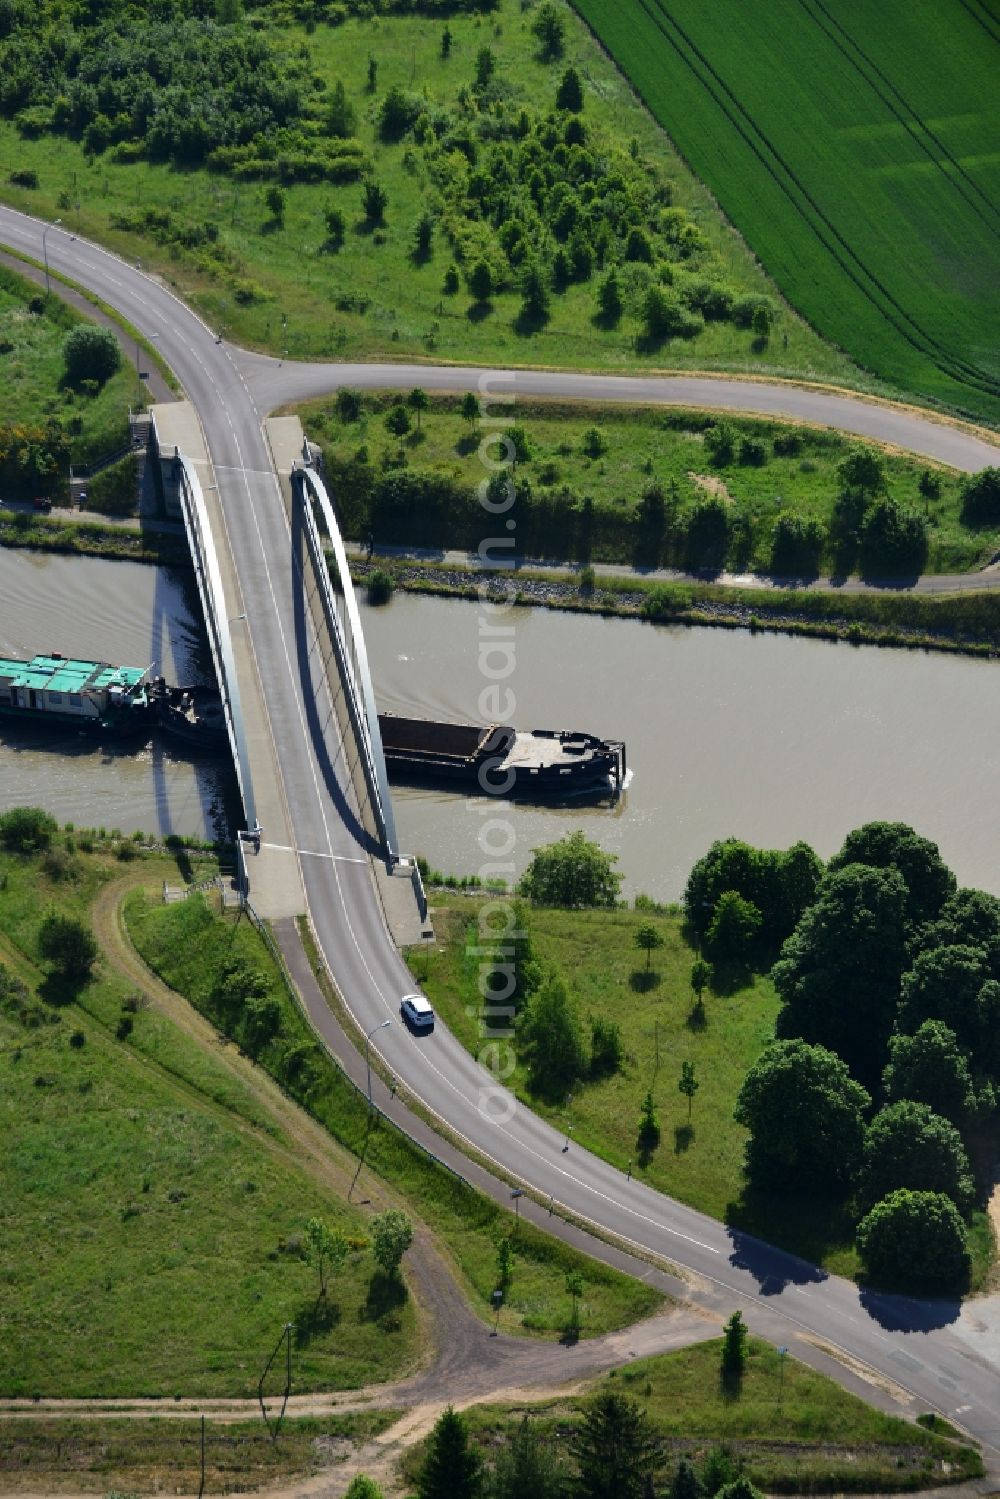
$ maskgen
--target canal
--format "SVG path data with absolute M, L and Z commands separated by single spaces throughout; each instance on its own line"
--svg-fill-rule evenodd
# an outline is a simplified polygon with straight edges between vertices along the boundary
M 543 610 L 517 609 L 489 621 L 511 633 L 481 636 L 481 610 L 470 602 L 398 594 L 384 609 L 361 605 L 379 708 L 456 721 L 483 720 L 479 699 L 491 672 L 506 671 L 518 727 L 577 728 L 626 740 L 632 779 L 617 805 L 503 806 L 516 871 L 524 870 L 534 848 L 579 827 L 618 857 L 626 894 L 677 900 L 692 864 L 715 838 L 735 835 L 764 846 L 784 846 L 803 838 L 828 857 L 851 827 L 875 818 L 906 821 L 936 841 L 961 882 L 1000 893 L 1000 802 L 993 795 L 1000 758 L 1000 668 L 990 662 L 928 653 L 883 650 L 741 631 L 668 627 Z M 132 563 L 0 549 L 0 654 L 21 657 L 47 650 L 145 666 L 151 662 L 171 680 L 211 680 L 191 575 Z M 122 749 L 20 729 L 0 732 L 0 805 L 41 804 L 64 823 L 207 837 L 233 830 L 236 785 L 226 757 L 196 757 L 168 742 Z M 451 873 L 480 874 L 487 859 L 478 842 L 483 822 L 499 813 L 494 801 L 397 786 L 394 801 L 402 848 Z M 502 642 L 503 650 L 483 657 L 483 639 Z

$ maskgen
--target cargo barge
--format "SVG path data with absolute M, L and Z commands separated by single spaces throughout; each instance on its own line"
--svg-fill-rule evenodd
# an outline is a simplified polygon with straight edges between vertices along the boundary
M 389 778 L 456 786 L 507 797 L 546 800 L 577 796 L 618 796 L 626 777 L 626 755 L 623 741 L 607 741 L 582 731 L 518 730 L 510 726 L 455 724 L 387 714 L 378 717 Z
M 169 685 L 162 676 L 153 676 L 151 667 L 139 668 L 78 659 L 53 652 L 26 660 L 0 658 L 0 723 L 11 720 L 25 725 L 75 731 L 108 740 L 148 735 L 159 730 L 207 748 L 226 737 L 220 699 L 211 689 Z

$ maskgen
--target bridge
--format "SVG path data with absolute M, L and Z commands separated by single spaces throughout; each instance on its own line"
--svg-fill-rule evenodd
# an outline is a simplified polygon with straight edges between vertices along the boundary
M 388 872 L 396 856 L 389 798 L 381 806 L 375 740 L 357 716 L 369 712 L 357 635 L 337 642 L 333 616 L 353 627 L 347 599 L 323 598 L 317 557 L 328 525 L 320 485 L 282 429 L 261 419 L 280 387 L 265 378 L 278 363 L 228 349 L 168 287 L 96 246 L 61 233 L 48 235 L 49 265 L 82 283 L 157 344 L 185 388 L 203 434 L 202 451 L 182 450 L 199 483 L 218 565 L 217 650 L 225 657 L 224 619 L 230 632 L 232 734 L 241 715 L 252 802 L 263 836 L 250 870 L 251 888 L 270 913 L 288 953 L 298 940 L 293 918 L 307 914 L 322 960 L 360 1034 L 382 1025 L 378 1050 L 406 1093 L 483 1163 L 468 1168 L 483 1188 L 505 1199 L 512 1183 L 529 1190 L 521 1210 L 544 1225 L 550 1198 L 576 1226 L 566 1230 L 593 1253 L 608 1259 L 607 1239 L 681 1266 L 687 1294 L 715 1310 L 741 1305 L 750 1326 L 876 1399 L 946 1414 L 977 1437 L 994 1472 L 1000 1472 L 1000 1312 L 994 1300 L 962 1306 L 874 1296 L 664 1197 L 578 1146 L 563 1152 L 564 1138 L 505 1091 L 442 1026 L 418 1043 L 399 1022 L 399 999 L 414 983 L 390 935 L 386 896 L 409 883 Z M 0 240 L 38 260 L 43 225 L 11 210 L 0 208 Z M 971 470 L 993 447 L 981 436 L 948 428 L 947 444 Z M 890 412 L 919 428 L 909 447 L 934 452 L 943 425 L 908 413 Z M 567 395 L 602 395 L 601 381 L 586 386 L 583 376 L 552 377 Z M 336 1045 L 333 1017 L 309 1010 L 321 1036 Z M 685 399 L 666 379 L 660 399 Z M 409 378 L 397 371 L 382 378 L 390 387 Z M 325 371 L 327 389 L 338 384 L 339 371 Z M 467 388 L 475 388 L 479 372 L 463 372 Z M 864 409 L 864 422 L 878 421 L 875 404 Z M 300 951 L 295 961 L 308 978 L 309 966 Z M 506 387 L 515 390 L 523 377 L 511 374 Z

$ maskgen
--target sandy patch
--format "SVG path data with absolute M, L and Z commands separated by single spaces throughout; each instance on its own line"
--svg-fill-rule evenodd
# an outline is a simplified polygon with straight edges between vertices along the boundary
M 696 486 L 706 492 L 720 497 L 727 503 L 732 503 L 733 499 L 723 480 L 714 475 L 699 474 L 693 471 L 688 471 L 687 476 Z

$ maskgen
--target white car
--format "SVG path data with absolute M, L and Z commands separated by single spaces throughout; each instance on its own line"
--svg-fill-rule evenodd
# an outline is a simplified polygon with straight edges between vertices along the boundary
M 434 1025 L 434 1012 L 429 1002 L 422 994 L 415 993 L 403 996 L 400 1006 L 401 1015 L 411 1030 L 422 1032 L 433 1030 Z

